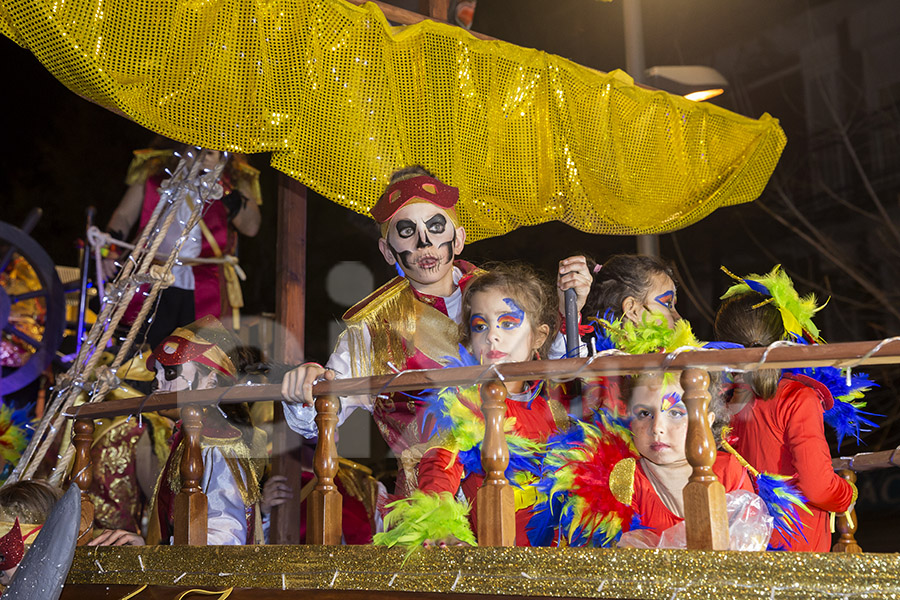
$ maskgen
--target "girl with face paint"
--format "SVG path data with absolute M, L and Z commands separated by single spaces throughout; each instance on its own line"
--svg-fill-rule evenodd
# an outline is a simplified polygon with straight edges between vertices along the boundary
M 684 519 L 683 490 L 693 470 L 686 460 L 685 448 L 688 422 L 687 410 L 682 400 L 683 390 L 679 384 L 680 372 L 669 372 L 665 374 L 653 373 L 625 378 L 622 385 L 623 398 L 627 398 L 628 411 L 627 416 L 635 448 L 641 457 L 637 462 L 634 475 L 634 503 L 642 525 L 659 534 Z M 719 451 L 712 469 L 728 493 L 739 489 L 754 492 L 748 474 L 733 455 Z M 720 430 L 727 418 L 721 398 L 711 403 L 708 419 L 715 431 Z
M 386 526 L 397 520 L 397 528 L 375 537 L 375 543 L 391 545 L 406 534 L 405 522 L 412 522 L 423 506 L 444 505 L 460 508 L 453 514 L 461 516 L 449 530 L 445 522 L 431 524 L 426 519 L 426 534 L 412 542 L 429 548 L 471 544 L 476 541 L 472 532 L 476 531 L 475 508 L 469 511 L 468 521 L 463 517 L 468 510 L 454 498 L 459 491 L 473 504 L 483 479 L 483 470 L 480 463 L 480 442 L 484 434 L 478 387 L 446 389 L 429 401 L 428 415 L 437 416 L 431 439 L 441 440 L 441 444 L 427 451 L 418 466 L 418 491 L 400 506 L 400 515 L 386 518 Z M 550 332 L 558 328 L 556 296 L 552 288 L 525 265 L 499 265 L 473 279 L 464 293 L 460 328 L 461 340 L 473 362 L 485 365 L 536 359 L 546 352 Z M 515 458 L 520 448 L 524 462 L 537 460 L 533 457 L 534 442 L 542 442 L 569 423 L 562 405 L 548 397 L 545 382 L 507 382 L 506 410 L 509 425 L 507 441 Z M 536 497 L 525 483 L 536 478 L 528 469 L 513 470 L 512 478 L 522 487 L 516 487 L 516 545 L 530 545 L 525 530 Z M 512 464 L 521 464 L 514 458 Z
M 603 318 L 610 321 L 620 317 L 638 324 L 644 319 L 645 313 L 655 321 L 663 323 L 672 328 L 675 322 L 681 319 L 675 307 L 677 300 L 674 272 L 669 266 L 657 258 L 641 255 L 616 255 L 594 268 L 594 280 L 583 311 L 587 319 Z

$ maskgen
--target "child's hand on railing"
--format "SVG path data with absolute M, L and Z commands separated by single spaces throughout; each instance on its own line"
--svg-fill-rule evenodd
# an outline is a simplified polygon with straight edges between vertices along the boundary
M 287 477 L 281 475 L 277 475 L 269 478 L 263 487 L 263 491 L 262 498 L 260 502 L 260 511 L 264 514 L 268 514 L 273 507 L 283 504 L 293 497 L 293 492 L 291 487 L 287 482 Z
M 145 541 L 139 534 L 123 530 L 112 530 L 106 529 L 99 535 L 87 543 L 87 546 L 141 546 L 145 545 Z
M 451 535 L 440 539 L 427 539 L 422 542 L 422 547 L 427 549 L 434 548 L 446 549 L 452 547 L 470 547 L 470 544 L 460 540 L 456 536 Z
M 314 402 L 312 391 L 313 384 L 320 378 L 327 380 L 333 380 L 335 376 L 334 371 L 328 370 L 316 363 L 306 363 L 286 373 L 283 380 L 281 392 L 285 401 L 311 406 Z

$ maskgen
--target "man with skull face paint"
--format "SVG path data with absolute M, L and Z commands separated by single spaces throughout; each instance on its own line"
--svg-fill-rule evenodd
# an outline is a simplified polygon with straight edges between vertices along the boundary
M 458 357 L 457 332 L 461 309 L 462 290 L 478 269 L 469 263 L 456 259 L 465 245 L 465 229 L 460 226 L 456 213 L 459 190 L 442 182 L 421 167 L 411 167 L 394 173 L 386 190 L 370 212 L 381 229 L 379 249 L 387 263 L 396 267 L 400 274 L 349 309 L 343 317 L 347 327 L 325 367 L 308 362 L 286 374 L 282 387 L 286 420 L 291 428 L 306 437 L 315 437 L 317 433 L 314 417 L 312 386 L 317 378 L 373 376 L 411 369 L 440 368 L 445 362 L 445 357 Z M 423 451 L 424 435 L 420 432 L 432 429 L 421 421 L 421 402 L 408 392 L 379 398 L 364 397 L 342 398 L 338 424 L 342 423 L 353 409 L 361 407 L 371 412 L 382 435 L 401 463 L 397 493 L 406 493 L 415 487 L 415 481 L 407 482 Z M 572 287 L 577 290 L 579 307 L 583 305 L 592 280 L 584 260 L 567 259 L 561 262 L 558 284 L 561 290 Z M 551 359 L 565 354 L 565 339 L 559 334 L 550 351 Z

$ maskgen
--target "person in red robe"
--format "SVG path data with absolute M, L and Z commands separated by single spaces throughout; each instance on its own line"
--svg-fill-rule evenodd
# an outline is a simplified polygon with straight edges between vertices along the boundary
M 772 546 L 795 551 L 829 552 L 831 544 L 830 512 L 840 513 L 851 510 L 857 496 L 857 488 L 834 472 L 829 447 L 824 434 L 823 415 L 835 402 L 827 387 L 812 378 L 769 369 L 735 375 L 735 392 L 729 408 L 733 413 L 734 447 L 755 469 L 790 477 L 794 485 L 805 496 L 810 512 L 798 513 L 803 525 L 803 534 L 783 535 L 775 531 L 771 541 Z M 718 310 L 715 325 L 717 339 L 752 347 L 764 347 L 793 335 L 810 335 L 816 340 L 819 331 L 811 326 L 812 309 L 807 318 L 789 320 L 792 331 L 786 326 L 781 306 L 785 305 L 781 294 L 769 283 L 774 296 L 747 289 L 727 297 Z M 775 281 L 777 273 L 773 272 L 765 282 Z M 789 293 L 797 295 L 788 279 Z

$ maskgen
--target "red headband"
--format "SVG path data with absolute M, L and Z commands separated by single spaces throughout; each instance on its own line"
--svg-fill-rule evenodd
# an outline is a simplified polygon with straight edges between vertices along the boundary
M 371 216 L 379 223 L 386 223 L 404 206 L 410 202 L 416 200 L 428 202 L 444 210 L 453 209 L 459 198 L 459 189 L 446 184 L 435 178 L 425 175 L 399 181 L 389 186 L 370 211 Z

